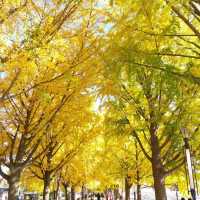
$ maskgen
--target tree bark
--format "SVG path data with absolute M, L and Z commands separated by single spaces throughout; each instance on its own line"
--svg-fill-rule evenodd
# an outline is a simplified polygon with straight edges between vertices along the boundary
M 9 175 L 8 183 L 9 187 L 8 194 L 8 200 L 16 200 L 17 198 L 19 186 L 20 178 L 20 174 L 22 173 L 18 172 L 14 173 L 13 175 L 12 171 L 10 177 Z
M 114 200 L 120 199 L 119 198 L 119 190 L 120 189 L 116 188 L 114 190 Z
M 137 188 L 137 192 L 136 190 L 137 194 L 137 200 L 141 200 L 141 180 L 140 182 L 141 179 L 140 174 L 139 159 L 139 151 L 137 143 L 137 141 L 135 141 L 136 153 L 136 159 L 135 157 L 136 161 L 136 176 Z
M 44 180 L 43 195 L 43 200 L 49 200 L 50 194 L 50 185 L 51 181 L 50 174 L 47 170 L 45 173 Z
M 125 200 L 130 200 L 130 190 L 131 186 L 128 179 L 129 179 L 128 176 L 125 178 Z
M 62 183 L 64 188 L 65 196 L 65 200 L 68 200 L 68 184 L 64 183 Z
M 81 190 L 81 200 L 84 200 L 85 198 L 85 187 L 86 186 L 82 185 Z
M 162 164 L 159 145 L 158 139 L 155 133 L 151 133 L 151 139 L 152 157 L 152 167 L 154 183 L 155 193 L 156 200 L 167 200 L 166 190 L 165 185 L 165 180 L 164 167 Z
M 141 200 L 141 185 L 139 184 L 137 184 L 137 200 Z
M 73 185 L 71 188 L 71 200 L 75 200 L 75 190 Z
M 157 171 L 153 170 L 154 185 L 155 191 L 156 200 L 167 200 L 166 190 L 165 185 L 165 181 L 164 176 L 161 175 L 163 174 L 159 174 L 159 171 Z
M 61 177 L 59 176 L 56 182 L 56 187 L 55 196 L 55 200 L 59 200 L 60 188 Z

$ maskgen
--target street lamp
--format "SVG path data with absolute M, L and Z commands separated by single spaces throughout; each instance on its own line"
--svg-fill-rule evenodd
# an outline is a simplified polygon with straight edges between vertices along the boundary
M 194 181 L 193 174 L 192 165 L 191 156 L 189 142 L 189 136 L 188 132 L 186 128 L 181 128 L 181 131 L 183 135 L 184 139 L 184 144 L 185 150 L 186 160 L 188 173 L 189 179 L 190 189 L 191 195 L 193 200 L 196 200 L 196 194 Z

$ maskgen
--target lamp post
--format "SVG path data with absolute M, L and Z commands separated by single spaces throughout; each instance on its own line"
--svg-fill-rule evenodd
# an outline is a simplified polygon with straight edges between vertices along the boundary
M 188 173 L 189 179 L 190 189 L 191 195 L 193 200 L 196 200 L 196 194 L 194 181 L 193 174 L 192 165 L 191 156 L 189 142 L 189 136 L 188 132 L 186 128 L 182 128 L 181 131 L 184 137 L 184 145 L 185 149 L 186 161 Z

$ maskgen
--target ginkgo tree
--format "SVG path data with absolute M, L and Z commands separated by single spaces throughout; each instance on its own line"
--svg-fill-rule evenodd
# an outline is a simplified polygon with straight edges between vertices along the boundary
M 73 158 L 79 154 L 84 145 L 85 145 L 96 135 L 95 128 L 95 115 L 94 117 L 91 110 L 90 112 L 91 107 L 86 105 L 90 103 L 90 99 L 83 100 L 88 96 L 81 97 L 81 95 L 75 102 L 67 104 L 63 108 L 64 113 L 56 120 L 50 126 L 45 136 L 43 141 L 40 145 L 39 149 L 46 149 L 45 153 L 41 155 L 38 159 L 34 161 L 30 168 L 30 172 L 34 174 L 39 179 L 43 180 L 44 189 L 43 190 L 43 199 L 49 199 L 49 190 L 52 180 L 57 177 L 59 173 L 63 174 L 62 173 L 63 168 L 67 168 Z
M 35 93 L 31 94 L 26 93 L 22 96 L 23 95 L 18 96 L 18 99 L 9 99 L 9 103 L 5 103 L 1 115 L 1 127 L 2 131 L 1 136 L 1 149 L 2 153 L 1 160 L 1 168 L 0 172 L 3 177 L 8 181 L 9 187 L 9 197 L 14 198 L 17 192 L 21 174 L 24 168 L 34 161 L 39 157 L 46 151 L 46 147 L 37 152 L 36 151 L 43 140 L 43 137 L 48 126 L 55 118 L 57 114 L 67 99 L 64 95 L 61 99 L 55 99 L 51 101 L 53 107 L 48 107 L 49 103 L 44 104 L 38 97 Z M 44 112 L 48 112 L 52 114 L 49 115 L 44 115 Z
M 179 88 L 177 91 L 173 90 L 177 87 L 173 84 L 165 82 L 162 78 L 166 79 L 164 74 L 158 74 L 141 69 L 131 75 L 131 81 L 129 82 L 125 79 L 124 81 L 120 80 L 114 88 L 119 87 L 119 93 L 113 99 L 117 98 L 122 104 L 120 105 L 124 116 L 120 122 L 130 126 L 129 134 L 135 138 L 147 159 L 151 162 L 156 196 L 156 199 L 165 199 L 166 197 L 164 181 L 165 177 L 169 175 L 179 168 L 184 164 L 183 143 L 183 137 L 181 133 L 181 126 L 189 127 L 190 123 L 188 120 L 188 112 L 186 115 L 187 106 L 189 102 L 188 99 L 191 99 L 191 96 L 199 98 L 198 86 L 195 91 L 193 87 L 191 93 L 186 94 L 183 88 Z M 198 124 L 193 124 L 193 127 L 197 127 L 191 131 L 192 135 L 196 135 L 198 128 Z M 135 82 L 132 82 L 135 73 L 136 77 Z M 159 79 L 163 81 L 158 84 Z M 182 91 L 179 95 L 178 90 Z M 171 81 L 176 81 L 175 79 Z
M 124 118 L 124 114 L 121 110 L 120 106 L 112 100 L 105 103 L 106 109 L 106 113 L 105 119 L 107 138 L 110 138 L 107 143 L 110 154 L 112 165 L 116 168 L 110 173 L 116 173 L 116 179 L 119 178 L 124 180 L 125 194 L 125 199 L 130 199 L 130 190 L 133 185 L 135 185 L 137 189 L 136 188 L 137 195 L 137 199 L 141 199 L 141 188 L 142 184 L 148 183 L 150 179 L 151 175 L 151 168 L 140 147 L 136 139 L 130 135 L 130 127 L 126 125 L 127 121 Z M 145 140 L 142 142 L 145 143 Z

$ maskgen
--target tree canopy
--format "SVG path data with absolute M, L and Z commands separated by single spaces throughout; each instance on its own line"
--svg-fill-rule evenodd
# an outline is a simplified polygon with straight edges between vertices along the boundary
M 136 186 L 138 200 L 142 199 L 141 190 L 142 186 L 147 185 L 155 188 L 155 194 L 156 200 L 166 200 L 166 187 L 178 186 L 181 192 L 186 195 L 188 188 L 187 168 L 184 143 L 184 132 L 188 133 L 196 190 L 199 182 L 200 136 L 200 41 L 200 2 L 196 0 L 96 0 L 2 0 L 0 4 L 0 138 L 0 174 L 9 184 L 8 199 L 15 200 L 18 194 L 19 187 L 31 191 L 39 191 L 43 193 L 43 200 L 49 200 L 49 195 L 53 191 L 63 190 L 68 200 L 68 188 L 71 187 L 71 199 L 73 200 L 74 191 L 81 191 L 83 197 L 87 189 L 99 192 L 104 192 L 107 198 L 109 190 L 113 191 L 115 199 L 119 199 L 121 190 L 125 190 L 125 199 L 130 200 L 130 187 Z

